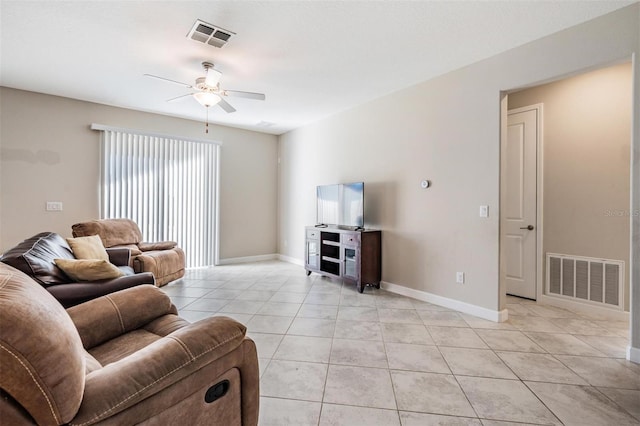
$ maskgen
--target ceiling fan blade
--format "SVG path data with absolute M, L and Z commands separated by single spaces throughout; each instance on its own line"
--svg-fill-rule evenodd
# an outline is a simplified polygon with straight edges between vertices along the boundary
M 223 99 L 222 99 L 216 104 L 218 105 L 225 111 L 228 113 L 231 113 L 236 111 L 237 110 Z
M 154 75 L 148 74 L 144 74 L 144 76 L 145 76 L 161 80 L 169 82 L 183 86 L 187 88 L 193 88 L 193 86 L 185 83 L 166 78 Z
M 193 93 L 188 93 L 166 100 L 166 102 L 172 102 L 186 97 L 189 96 L 193 95 Z
M 224 90 L 222 95 L 229 96 L 239 97 L 257 100 L 265 100 L 266 98 L 265 94 L 260 93 L 248 92 L 240 91 L 228 90 Z

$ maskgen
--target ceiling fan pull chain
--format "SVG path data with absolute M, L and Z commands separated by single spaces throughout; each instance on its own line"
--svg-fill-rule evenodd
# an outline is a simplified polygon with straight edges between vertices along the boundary
M 207 106 L 206 111 L 206 118 L 205 129 L 205 133 L 208 134 L 208 115 L 209 109 Z

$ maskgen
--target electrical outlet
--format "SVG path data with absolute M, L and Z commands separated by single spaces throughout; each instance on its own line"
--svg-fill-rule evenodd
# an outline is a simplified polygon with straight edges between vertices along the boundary
M 63 203 L 61 202 L 46 202 L 46 211 L 62 211 L 63 209 Z
M 464 272 L 457 272 L 456 275 L 456 283 L 463 284 L 465 281 L 465 276 Z

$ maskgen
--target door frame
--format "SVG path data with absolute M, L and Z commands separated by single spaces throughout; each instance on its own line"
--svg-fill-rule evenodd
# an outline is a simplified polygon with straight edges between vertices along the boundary
M 565 74 L 549 78 L 546 82 L 582 73 L 591 69 L 595 69 L 623 61 L 630 61 L 632 65 L 632 103 L 631 108 L 632 116 L 630 150 L 630 181 L 630 211 L 634 213 L 630 215 L 630 271 L 629 282 L 630 294 L 628 319 L 630 316 L 630 341 L 627 350 L 626 359 L 640 364 L 640 244 L 636 244 L 640 239 L 640 214 L 636 215 L 635 212 L 640 212 L 640 119 L 637 118 L 640 111 L 640 68 L 638 53 L 634 52 L 629 55 L 621 57 L 608 63 L 593 63 L 581 69 L 576 69 Z M 503 189 L 505 185 L 505 176 L 502 171 L 505 155 L 507 124 L 508 96 L 510 92 L 538 84 L 544 84 L 546 81 L 523 82 L 512 89 L 500 90 L 499 97 L 500 156 L 499 161 L 499 211 L 505 204 L 505 195 Z M 508 311 L 506 307 L 506 266 L 504 248 L 502 241 L 503 220 L 501 212 L 498 234 L 499 250 L 499 264 L 498 299 L 499 321 L 505 321 L 508 317 Z
M 543 257 L 543 181 L 544 177 L 543 172 L 544 151 L 543 118 L 543 103 L 537 103 L 528 106 L 507 110 L 505 115 L 515 114 L 533 110 L 536 111 L 536 156 L 535 160 L 536 164 L 536 241 L 535 259 L 536 263 L 535 272 L 536 300 L 540 300 L 543 293 L 544 284 Z M 501 246 L 504 246 L 503 239 L 505 235 L 503 228 L 506 224 L 506 219 L 501 214 L 500 225 L 500 232 Z M 501 161 L 500 164 L 500 171 L 502 177 L 506 163 Z M 506 134 L 501 139 L 502 143 L 507 144 L 507 139 Z M 503 190 L 507 186 L 501 186 L 501 200 Z M 506 280 L 506 270 L 505 275 L 500 277 L 501 280 Z M 505 256 L 501 261 L 507 261 Z M 504 287 L 506 295 L 506 281 Z

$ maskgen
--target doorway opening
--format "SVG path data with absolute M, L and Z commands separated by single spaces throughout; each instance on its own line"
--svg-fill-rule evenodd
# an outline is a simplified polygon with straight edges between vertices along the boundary
M 500 235 L 501 307 L 506 307 L 506 294 L 532 299 L 539 303 L 628 321 L 630 306 L 630 214 L 631 170 L 632 62 L 625 62 L 532 87 L 512 90 L 504 94 L 501 104 L 505 120 L 501 145 L 501 212 Z M 597 261 L 609 262 L 598 270 Z M 619 265 L 614 269 L 607 264 Z

